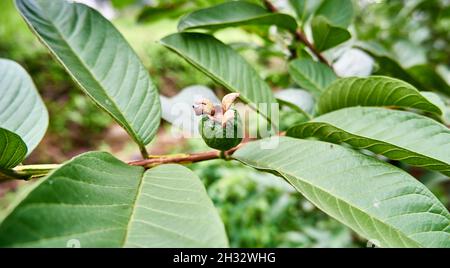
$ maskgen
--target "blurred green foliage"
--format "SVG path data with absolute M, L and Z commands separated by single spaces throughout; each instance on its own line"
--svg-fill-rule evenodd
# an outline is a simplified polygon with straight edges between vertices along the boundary
M 374 3 L 366 6 L 360 10 L 354 24 L 356 28 L 359 40 L 375 40 L 389 49 L 394 49 L 395 46 L 402 42 L 406 42 L 420 52 L 426 54 L 428 62 L 434 65 L 445 63 L 446 65 L 450 65 L 450 2 L 446 0 L 385 0 L 381 1 L 373 1 Z
M 365 243 L 347 228 L 324 214 L 303 198 L 286 183 L 275 176 L 255 171 L 238 163 L 216 160 L 191 165 L 192 169 L 203 179 L 209 193 L 224 221 L 232 247 L 365 247 Z M 30 160 L 35 163 L 65 160 L 82 151 L 97 150 L 113 121 L 85 97 L 58 63 L 52 59 L 43 47 L 31 33 L 14 8 L 13 0 L 2 0 L 0 15 L 0 57 L 12 59 L 22 64 L 30 73 L 45 101 L 50 113 L 50 126 L 44 141 Z M 121 11 L 113 22 L 130 42 L 143 61 L 161 92 L 166 95 L 172 95 L 186 86 L 200 84 L 221 90 L 216 84 L 175 55 L 155 42 L 163 36 L 175 31 L 177 18 L 189 10 L 223 1 L 219 0 L 208 0 L 196 1 L 196 5 L 184 0 L 156 1 L 151 7 L 139 8 L 140 1 L 113 1 Z M 432 64 L 450 63 L 450 1 L 432 0 L 392 0 L 371 4 L 359 10 L 355 26 L 359 40 L 375 40 L 391 50 L 405 42 L 423 52 L 427 60 Z M 292 85 L 286 70 L 286 47 L 284 38 L 278 39 L 266 29 L 245 26 L 243 30 L 224 30 L 217 34 L 242 53 L 274 88 L 286 88 Z M 419 170 L 417 174 L 448 207 L 450 203 L 448 179 L 438 174 Z M 193 139 L 186 145 L 168 149 L 169 152 L 198 151 L 206 149 L 201 140 Z M 282 128 L 302 119 L 291 113 L 283 113 Z M 11 191 L 0 203 L 0 211 L 18 195 Z M 55 150 L 60 150 L 60 158 L 55 158 Z M 128 10 L 129 4 L 136 9 Z
M 214 88 L 213 82 L 207 77 L 191 65 L 184 61 L 177 55 L 173 53 L 168 53 L 167 49 L 160 46 L 147 50 L 148 57 L 151 61 L 149 65 L 149 70 L 151 75 L 159 90 L 166 94 L 176 92 L 190 85 L 199 84 Z

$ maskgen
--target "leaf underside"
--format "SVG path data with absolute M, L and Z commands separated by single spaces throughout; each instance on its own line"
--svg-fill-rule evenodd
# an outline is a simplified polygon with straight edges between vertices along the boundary
M 100 107 L 109 113 L 131 136 L 141 147 L 149 143 L 156 133 L 160 120 L 160 104 L 157 90 L 148 75 L 147 71 L 134 52 L 122 36 L 107 19 L 103 17 L 96 11 L 82 4 L 48 0 L 16 0 L 17 7 L 25 20 L 39 38 L 43 42 L 79 85 L 82 90 Z
M 381 76 L 372 76 L 367 78 L 357 78 L 353 77 L 340 79 L 331 84 L 325 92 L 321 96 L 318 102 L 318 110 L 319 114 L 323 114 L 346 107 L 359 106 L 380 106 L 416 109 L 439 115 L 442 113 L 441 109 L 432 103 L 415 88 L 407 83 L 397 79 Z
M 332 112 L 316 118 L 309 122 L 292 127 L 287 133 L 288 136 L 299 138 L 316 137 L 322 140 L 335 143 L 345 143 L 360 149 L 366 149 L 394 160 L 398 160 L 413 165 L 439 171 L 446 175 L 450 176 L 450 129 L 429 118 L 409 112 L 365 107 L 353 107 Z
M 331 83 L 337 79 L 337 77 L 333 71 L 326 65 L 322 63 L 314 61 L 310 59 L 302 58 L 290 62 L 289 67 L 289 72 L 291 76 L 297 84 L 303 88 L 312 91 L 318 97 Z
M 450 215 L 447 210 L 429 190 L 406 172 L 373 158 L 343 147 L 323 142 L 302 140 L 286 137 L 280 137 L 279 144 L 275 149 L 267 150 L 261 149 L 265 140 L 251 143 L 238 150 L 232 157 L 244 163 L 258 169 L 277 173 L 288 181 L 301 193 L 323 211 L 345 224 L 367 239 L 382 247 L 450 247 Z
M 94 152 L 76 157 L 38 183 L 35 187 L 5 219 L 0 226 L 0 247 L 65 247 L 76 241 L 82 247 L 227 247 L 227 241 L 223 225 L 200 180 L 188 169 L 179 165 L 164 165 L 146 171 L 141 167 L 132 167 L 118 160 L 106 153 Z

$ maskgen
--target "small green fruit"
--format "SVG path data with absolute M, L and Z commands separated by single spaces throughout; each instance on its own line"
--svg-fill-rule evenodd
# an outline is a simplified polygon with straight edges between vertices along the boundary
M 203 116 L 199 123 L 199 130 L 204 141 L 210 147 L 221 151 L 225 151 L 230 149 L 240 144 L 242 140 L 242 123 L 238 112 L 233 109 L 230 109 L 225 116 L 226 121 L 221 122 L 212 117 L 208 115 L 203 115 Z

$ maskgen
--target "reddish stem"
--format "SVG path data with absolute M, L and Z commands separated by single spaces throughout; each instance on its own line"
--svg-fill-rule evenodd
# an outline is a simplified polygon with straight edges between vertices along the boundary
M 297 29 L 297 30 L 294 34 L 296 40 L 302 43 L 307 47 L 308 47 L 312 54 L 313 53 L 318 59 L 318 60 L 325 64 L 331 68 L 332 68 L 331 64 L 328 61 L 315 47 L 307 38 L 306 36 L 301 29 Z M 264 0 L 264 3 L 267 9 L 274 13 L 279 11 L 278 10 L 269 0 Z

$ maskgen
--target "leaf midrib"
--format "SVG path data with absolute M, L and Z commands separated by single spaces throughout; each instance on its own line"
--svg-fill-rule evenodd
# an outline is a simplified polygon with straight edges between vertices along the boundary
M 135 216 L 136 209 L 138 205 L 137 204 L 138 199 L 142 191 L 144 178 L 145 174 L 145 170 L 142 170 L 141 178 L 140 178 L 137 191 L 136 190 L 136 194 L 132 202 L 131 212 L 130 215 L 125 232 L 124 238 L 121 246 L 123 247 L 128 244 L 128 239 L 131 227 L 131 225 Z
M 297 70 L 297 67 L 293 64 L 292 66 L 295 68 L 292 68 L 294 72 L 295 72 L 302 77 L 303 77 L 303 79 L 307 81 L 315 87 L 315 91 L 316 90 L 319 92 L 323 92 L 323 90 L 319 85 L 315 83 L 316 82 L 312 80 L 314 79 L 310 79 L 302 72 Z

